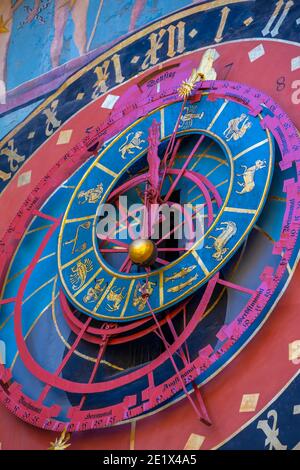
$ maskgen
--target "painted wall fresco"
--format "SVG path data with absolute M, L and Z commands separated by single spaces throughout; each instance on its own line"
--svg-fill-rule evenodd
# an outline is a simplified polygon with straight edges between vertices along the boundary
M 11 99 L 10 92 L 16 89 L 17 96 L 22 95 L 24 90 L 37 90 L 40 82 L 37 77 L 45 76 L 41 83 L 46 84 L 40 94 L 43 94 L 48 85 L 53 86 L 53 75 L 47 76 L 50 71 L 54 72 L 58 80 L 78 69 L 81 65 L 90 61 L 95 56 L 92 52 L 111 43 L 153 21 L 176 10 L 200 1 L 178 0 L 131 0 L 125 1 L 117 0 L 1 0 L 0 7 L 0 138 L 5 135 L 28 115 L 41 101 L 35 99 L 33 104 L 26 104 L 31 99 L 31 95 L 21 100 L 16 101 Z M 71 64 L 71 70 L 64 68 L 65 64 Z M 35 97 L 40 93 L 36 91 Z M 17 107 L 16 112 L 12 109 Z
M 0 78 L 5 84 L 8 91 L 71 60 L 119 38 L 124 35 L 162 16 L 193 3 L 188 0 L 131 0 L 125 1 L 117 0 L 111 1 L 104 0 L 0 0 Z

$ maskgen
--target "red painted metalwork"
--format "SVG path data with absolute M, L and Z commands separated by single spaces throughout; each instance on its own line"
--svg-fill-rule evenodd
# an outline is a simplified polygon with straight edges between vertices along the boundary
M 209 180 L 202 175 L 192 171 L 187 170 L 188 164 L 203 140 L 205 136 L 201 136 L 184 165 L 184 169 L 167 168 L 165 173 L 171 175 L 176 175 L 175 183 L 177 184 L 182 175 L 197 185 L 203 194 L 205 202 L 202 206 L 207 206 L 208 212 L 208 227 L 213 221 L 213 213 L 212 202 L 209 191 L 212 193 L 212 197 L 216 200 L 217 206 L 220 207 L 222 203 L 222 200 L 217 190 Z M 109 195 L 108 201 L 112 202 L 117 200 L 120 195 L 124 195 L 127 191 L 147 181 L 151 176 L 149 172 L 132 178 L 120 186 Z M 115 250 L 112 248 L 103 248 L 103 243 L 108 242 L 112 243 L 120 247 L 124 248 L 123 253 L 129 250 L 129 244 L 121 241 L 110 236 L 106 236 L 101 239 L 101 243 L 99 249 L 100 253 L 112 252 L 121 253 L 120 249 Z M 130 272 L 132 265 L 128 254 L 119 269 L 120 272 Z M 181 226 L 183 222 L 176 226 L 169 232 L 159 239 L 156 243 L 158 245 Z M 123 213 L 119 204 L 120 211 L 122 218 L 118 223 L 118 225 L 127 220 L 128 215 Z M 156 260 L 159 264 L 166 265 L 169 263 L 157 256 Z M 189 214 L 187 214 L 184 220 L 188 220 L 191 226 L 191 223 Z M 173 157 L 175 157 L 175 151 L 177 151 L 177 144 L 174 145 Z M 145 198 L 147 198 L 147 194 L 148 188 L 145 191 Z M 159 197 L 158 196 L 157 192 L 155 196 L 153 192 L 152 197 Z M 181 252 L 180 248 L 173 251 Z M 197 210 L 193 216 L 193 217 L 197 214 Z M 158 247 L 158 251 L 163 250 Z
M 213 416 L 221 426 L 206 429 L 205 433 L 204 449 L 213 447 L 242 426 L 254 414 L 238 413 L 240 398 L 245 390 L 256 390 L 255 385 L 260 384 L 259 411 L 279 391 L 296 371 L 296 366 L 286 359 L 287 344 L 295 338 L 295 327 L 297 323 L 298 303 L 297 291 L 298 273 L 296 272 L 295 279 L 283 300 L 268 321 L 268 334 L 260 333 L 256 337 L 240 355 L 234 367 L 227 368 L 211 382 L 205 386 L 206 398 Z M 203 432 L 201 426 L 196 428 L 188 408 L 183 401 L 180 405 L 138 423 L 135 444 L 137 449 L 142 448 L 157 449 L 159 445 L 164 445 L 166 449 L 183 448 L 191 432 Z M 38 433 L 12 417 L 2 408 L 1 419 L 3 434 L 3 448 L 29 447 L 46 448 L 52 436 L 48 433 Z M 89 435 L 88 440 L 73 441 L 73 448 L 128 448 L 130 425 L 125 425 L 101 434 L 101 441 L 98 435 Z M 271 41 L 264 41 L 266 54 L 262 60 L 252 63 L 251 76 L 248 67 L 239 66 L 238 75 L 241 81 L 256 81 L 256 77 L 266 77 L 261 87 L 267 90 L 276 81 L 278 66 L 269 62 L 269 74 L 260 73 L 266 66 L 266 62 L 275 46 Z M 7 192 L 7 207 L 16 208 L 21 194 L 25 199 L 38 180 L 37 179 L 44 169 L 37 165 L 33 174 L 32 184 L 27 187 L 15 188 L 11 193 Z M 291 58 L 297 55 L 297 48 L 292 45 L 288 46 L 276 41 L 276 53 L 282 58 L 281 66 L 289 68 Z M 10 398 L 0 387 L 1 401 L 8 400 L 7 406 L 24 420 L 29 408 L 23 407 L 24 417 L 20 413 L 17 393 Z M 218 49 L 221 55 L 219 68 L 223 66 L 228 57 L 233 57 L 236 46 L 226 44 Z M 276 363 L 276 373 L 267 385 L 264 379 L 272 363 Z M 290 103 L 289 88 L 277 96 L 286 105 Z M 250 50 L 257 43 L 249 40 L 244 43 L 245 49 Z M 13 218 L 13 211 L 7 211 L 1 215 L 4 219 L 8 217 L 9 221 Z M 47 152 L 57 159 L 58 155 L 58 146 Z M 8 370 L 1 366 L 1 378 L 9 376 Z M 34 161 L 40 161 L 37 153 L 26 166 L 34 165 Z M 181 423 L 181 433 L 169 432 Z M 295 106 L 290 112 L 297 119 L 297 110 Z M 54 421 L 47 428 L 58 429 Z M 191 56 L 197 66 L 197 53 Z M 2 231 L 6 229 L 6 221 L 3 222 Z M 79 161 L 73 161 L 74 168 L 78 165 Z M 155 432 L 159 424 L 160 433 Z M 99 99 L 93 106 L 99 106 Z M 278 341 L 278 331 L 280 331 L 280 341 Z M 51 145 L 51 138 L 46 145 Z M 9 426 L 10 433 L 5 432 Z M 90 118 L 92 113 L 87 109 Z M 224 398 L 227 404 L 224 408 Z M 64 423 L 60 423 L 63 430 Z
M 155 331 L 156 327 L 155 323 L 149 326 L 147 324 L 152 322 L 151 316 L 146 318 L 125 324 L 118 327 L 117 324 L 112 323 L 108 323 L 106 328 L 101 327 L 97 328 L 88 326 L 86 334 L 85 332 L 82 338 L 96 344 L 102 344 L 103 336 L 107 336 L 109 345 L 121 344 L 135 340 Z M 82 327 L 82 323 L 71 309 L 63 292 L 60 290 L 60 300 L 63 312 L 66 320 L 71 329 L 75 334 L 79 333 Z M 191 299 L 187 299 L 174 308 L 169 317 L 172 318 L 176 316 L 185 309 L 190 300 Z M 167 318 L 162 317 L 158 321 L 161 327 L 167 322 Z M 137 332 L 133 331 L 142 325 L 146 326 L 143 329 Z M 127 332 L 130 333 L 125 336 L 118 337 L 118 335 L 123 335 Z
M 156 324 L 159 335 L 164 345 L 167 352 L 168 352 L 169 358 L 176 373 L 177 377 L 181 384 L 183 390 L 184 390 L 185 394 L 189 401 L 196 414 L 202 422 L 208 425 L 212 424 L 206 409 L 202 400 L 201 401 L 201 407 L 198 407 L 193 398 L 188 391 L 188 390 L 177 365 L 174 359 L 173 354 L 170 349 L 170 345 L 167 341 L 163 332 L 151 307 L 148 297 L 146 301 L 153 318 Z M 178 335 L 174 334 L 175 342 Z M 168 317 L 169 325 L 171 320 Z M 215 276 L 218 277 L 218 274 Z M 171 330 L 174 332 L 174 329 Z
M 269 293 L 276 289 L 278 281 L 285 271 L 287 262 L 288 262 L 289 252 L 295 241 L 295 237 L 291 235 L 291 236 L 288 240 L 286 236 L 286 232 L 282 231 L 280 240 L 276 245 L 274 249 L 281 253 L 283 248 L 285 248 L 286 252 L 282 257 L 282 262 L 275 273 L 265 270 L 261 275 L 262 282 L 260 288 L 255 294 L 260 300 L 260 309 L 248 315 L 247 321 L 253 322 L 263 308 L 267 304 Z M 228 339 L 220 349 L 218 352 L 210 355 L 200 355 L 201 361 L 196 362 L 198 369 L 198 371 L 205 370 L 205 367 L 218 359 L 222 353 L 226 351 L 246 329 L 246 324 L 243 324 L 242 317 L 241 315 L 245 314 L 245 310 L 248 305 L 251 305 L 251 298 L 248 304 L 236 320 L 222 331 L 223 334 L 227 335 Z M 16 333 L 18 333 L 18 345 L 21 345 L 20 354 L 23 360 L 26 355 L 26 364 L 30 364 L 29 370 L 32 365 L 31 360 L 27 361 L 25 340 L 23 346 L 22 344 L 23 338 L 22 338 L 20 318 L 21 316 L 21 303 L 26 282 L 21 284 L 16 303 L 16 314 L 15 323 Z M 1 388 L 1 399 L 6 400 L 8 395 L 10 396 L 10 402 L 8 406 L 20 397 L 20 389 L 17 383 L 13 383 L 7 391 Z M 284 124 L 288 124 L 289 122 L 283 113 L 284 118 L 280 120 L 276 129 L 274 128 L 273 121 L 267 119 L 262 123 L 269 128 L 274 130 L 279 145 L 282 149 L 282 144 L 278 128 L 284 133 Z M 297 165 L 299 157 L 297 152 L 289 151 L 285 153 L 281 167 L 288 167 L 293 161 Z M 289 180 L 285 183 L 285 190 L 287 194 L 287 200 L 294 198 L 298 190 L 297 183 Z M 127 412 L 125 412 L 125 416 L 134 415 L 135 411 L 128 412 L 128 402 L 130 407 L 134 406 L 134 401 L 129 399 L 121 405 L 122 411 L 122 419 L 124 419 L 124 410 L 127 405 Z M 25 213 L 22 222 L 16 221 L 17 222 L 14 226 L 14 232 L 17 227 L 16 233 L 20 233 L 28 220 L 30 216 Z M 7 384 L 10 376 L 9 371 L 2 366 L 1 367 L 1 380 L 3 384 Z M 253 113 L 257 113 L 260 108 L 253 103 L 255 102 L 250 100 L 250 107 Z M 49 416 L 49 409 L 45 408 L 36 412 L 41 416 Z M 233 92 L 226 87 L 223 91 L 225 97 Z M 38 251 L 42 252 L 47 240 L 44 239 Z M 265 99 L 264 95 L 260 93 L 260 101 L 265 100 L 270 104 L 270 99 Z M 147 405 L 144 409 L 150 409 L 152 401 L 152 396 Z M 53 423 L 53 426 L 58 429 L 62 424 L 58 422 Z M 275 116 L 281 109 L 275 105 L 274 105 Z M 283 223 L 287 225 L 288 210 L 287 211 Z M 298 139 L 295 140 L 296 136 L 292 135 L 293 143 L 298 143 Z M 42 377 L 48 385 L 52 382 L 47 382 L 49 375 L 46 380 L 44 373 Z M 80 419 L 76 421 L 78 429 L 80 429 Z M 16 412 L 18 415 L 20 408 L 24 413 L 25 406 L 23 410 L 21 406 Z M 31 263 L 29 270 L 34 269 L 34 264 Z M 297 231 L 296 225 L 293 225 L 291 229 Z M 145 397 L 150 392 L 148 388 L 144 395 Z M 75 413 L 70 413 L 70 416 L 80 416 Z M 171 354 L 175 353 L 171 346 L 170 348 Z M 47 422 L 43 422 L 43 426 L 48 427 Z M 89 426 L 94 427 L 94 423 L 89 422 Z M 190 324 L 188 324 L 187 329 L 191 330 Z M 296 208 L 293 213 L 297 213 L 298 208 Z M 158 387 L 156 387 L 154 392 L 157 392 Z M 55 383 L 56 387 L 60 382 Z M 108 423 L 102 424 L 100 425 L 108 425 Z M 239 91 L 242 86 L 239 85 Z M 178 343 L 177 345 L 176 351 L 178 350 Z M 151 395 L 153 390 L 151 386 Z M 147 371 L 148 375 L 151 371 Z M 54 413 L 53 409 L 50 413 Z M 28 277 L 26 272 L 25 277 Z M 184 343 L 184 337 L 182 343 Z M 81 411 L 77 413 L 82 413 Z M 26 419 L 26 417 L 21 418 Z

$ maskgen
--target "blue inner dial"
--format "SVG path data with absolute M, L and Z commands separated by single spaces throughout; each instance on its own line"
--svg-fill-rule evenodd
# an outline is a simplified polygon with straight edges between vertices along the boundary
M 230 258 L 244 241 L 264 206 L 272 177 L 274 158 L 273 139 L 268 130 L 262 129 L 260 123 L 263 116 L 254 117 L 248 114 L 248 109 L 239 103 L 220 99 L 211 102 L 205 95 L 199 102 L 185 105 L 178 129 L 177 136 L 186 140 L 197 134 L 205 134 L 204 147 L 210 140 L 218 144 L 226 164 L 227 174 L 226 194 L 222 196 L 222 204 L 214 214 L 214 220 L 188 249 L 181 251 L 178 258 L 148 272 L 134 269 L 130 272 L 121 272 L 106 259 L 100 249 L 95 229 L 98 221 L 97 212 L 99 205 L 107 202 L 112 191 L 123 181 L 132 177 L 132 168 L 144 159 L 148 148 L 148 131 L 154 119 L 160 123 L 160 137 L 162 144 L 167 141 L 172 133 L 182 105 L 178 103 L 167 106 L 136 122 L 113 140 L 98 156 L 89 167 L 79 183 L 74 183 L 75 188 L 62 221 L 58 245 L 58 261 L 60 277 L 66 296 L 77 309 L 98 319 L 118 321 L 126 321 L 150 315 L 151 311 L 158 312 L 182 300 L 209 280 Z M 201 160 L 198 156 L 198 163 L 192 160 L 183 175 L 188 193 L 195 190 L 187 177 L 189 172 L 202 174 Z M 142 301 L 141 288 L 149 283 L 149 302 Z M 165 179 L 162 192 L 166 194 L 176 176 Z M 174 168 L 180 169 L 186 158 L 176 158 Z M 180 205 L 183 201 L 183 187 L 181 186 Z M 68 184 L 72 185 L 72 177 Z

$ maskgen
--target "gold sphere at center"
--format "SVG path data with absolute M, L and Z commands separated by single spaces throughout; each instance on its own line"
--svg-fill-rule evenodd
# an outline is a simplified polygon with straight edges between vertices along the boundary
M 142 266 L 146 266 L 151 264 L 155 261 L 157 253 L 156 245 L 152 240 L 146 239 L 138 239 L 131 242 L 129 246 L 129 254 L 130 260 L 134 263 Z

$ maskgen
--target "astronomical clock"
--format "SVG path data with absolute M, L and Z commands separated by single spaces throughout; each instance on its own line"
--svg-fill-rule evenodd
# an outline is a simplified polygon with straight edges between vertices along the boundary
M 52 92 L 1 141 L 1 228 L 0 392 L 1 412 L 0 437 L 3 449 L 33 449 L 60 448 L 83 449 L 300 449 L 299 419 L 300 407 L 298 370 L 300 356 L 299 295 L 300 160 L 299 116 L 300 104 L 300 6 L 299 1 L 219 1 L 190 2 L 183 9 L 171 12 L 120 39 L 83 66 Z

